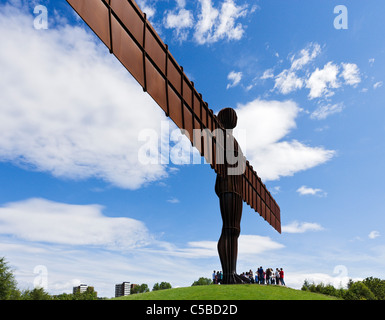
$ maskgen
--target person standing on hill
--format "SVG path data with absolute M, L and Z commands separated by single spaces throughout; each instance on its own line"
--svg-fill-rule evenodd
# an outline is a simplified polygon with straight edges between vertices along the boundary
M 278 268 L 276 268 L 275 276 L 276 278 L 276 284 L 279 285 L 280 283 L 280 272 Z
M 263 284 L 264 277 L 263 276 L 264 271 L 263 270 L 262 266 L 260 266 L 259 270 L 258 268 L 258 273 L 259 283 L 262 284 Z
M 267 268 L 266 271 L 266 283 L 267 285 L 270 284 L 271 271 L 270 268 Z
M 280 270 L 280 279 L 281 285 L 285 286 L 284 277 L 284 272 L 282 267 Z

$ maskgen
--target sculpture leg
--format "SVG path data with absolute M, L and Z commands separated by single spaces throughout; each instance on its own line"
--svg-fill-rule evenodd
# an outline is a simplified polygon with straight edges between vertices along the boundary
M 223 272 L 223 283 L 228 284 L 243 283 L 242 279 L 236 274 L 236 266 L 238 250 L 238 239 L 240 232 L 240 225 L 242 213 L 242 208 L 243 204 L 242 199 L 238 194 L 227 192 L 219 195 L 220 203 L 220 207 L 223 224 L 221 236 L 218 242 L 218 250 Z

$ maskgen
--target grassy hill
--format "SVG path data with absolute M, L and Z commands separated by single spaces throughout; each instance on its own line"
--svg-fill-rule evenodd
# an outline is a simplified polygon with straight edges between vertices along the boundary
M 115 298 L 121 300 L 337 300 L 333 297 L 279 286 L 270 286 L 251 284 L 246 284 L 244 285 L 213 285 L 186 287 L 147 292 L 149 293 L 136 294 L 124 297 Z

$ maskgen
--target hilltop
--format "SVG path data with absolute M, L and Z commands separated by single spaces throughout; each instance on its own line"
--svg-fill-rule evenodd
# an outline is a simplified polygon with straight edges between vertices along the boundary
M 154 291 L 116 298 L 114 299 L 123 300 L 336 300 L 337 298 L 325 295 L 279 286 L 273 286 L 250 284 L 246 284 L 244 285 L 212 285 L 185 287 Z

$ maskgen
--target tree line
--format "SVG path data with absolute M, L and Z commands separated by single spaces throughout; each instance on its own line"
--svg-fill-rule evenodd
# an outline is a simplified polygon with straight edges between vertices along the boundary
M 145 293 L 150 291 L 150 290 L 147 284 L 143 283 L 144 284 L 134 286 L 131 290 L 131 294 Z M 155 283 L 153 287 L 152 291 L 155 291 L 167 289 L 171 289 L 172 287 L 170 283 L 166 282 L 163 282 L 159 283 Z
M 97 294 L 92 287 L 88 287 L 86 291 L 82 293 L 78 292 L 72 294 L 68 294 L 64 293 L 59 295 L 51 295 L 42 288 L 35 288 L 31 290 L 28 289 L 24 290 L 20 290 L 17 286 L 17 282 L 10 267 L 8 263 L 4 257 L 0 257 L 0 300 L 94 300 L 98 299 Z
M 341 288 L 336 289 L 333 285 L 320 283 L 319 284 L 311 283 L 307 280 L 305 280 L 301 290 L 306 291 L 324 294 L 337 297 L 341 299 L 348 300 L 385 300 L 385 281 L 378 278 L 372 277 L 368 277 L 361 281 L 353 281 L 352 279 L 348 280 L 347 289 Z
M 76 292 L 72 294 L 63 293 L 58 295 L 51 295 L 42 288 L 35 288 L 31 290 L 21 290 L 17 287 L 17 283 L 12 270 L 8 263 L 4 257 L 0 257 L 0 300 L 90 300 L 105 299 L 103 298 L 98 298 L 96 293 L 92 287 L 88 287 L 84 293 Z M 150 291 L 147 284 L 136 285 L 131 291 L 131 294 L 144 293 Z M 167 282 L 163 282 L 154 284 L 152 291 L 168 289 L 172 288 L 171 284 Z

